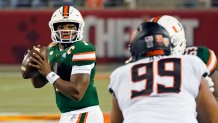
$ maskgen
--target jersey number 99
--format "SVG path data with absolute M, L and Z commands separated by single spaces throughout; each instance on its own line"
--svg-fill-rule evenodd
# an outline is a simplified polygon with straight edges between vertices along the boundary
M 140 96 L 148 96 L 154 92 L 155 90 L 157 94 L 164 93 L 178 93 L 180 92 L 181 80 L 181 59 L 177 58 L 169 58 L 167 59 L 162 59 L 157 62 L 157 64 L 155 64 L 153 63 L 155 62 L 138 64 L 132 67 L 132 82 L 135 83 L 145 81 L 146 83 L 146 85 L 144 89 L 139 91 L 137 90 L 132 90 L 131 98 L 134 98 Z M 173 78 L 173 81 L 172 86 L 168 86 L 163 83 L 159 82 L 154 82 L 154 77 L 160 77 L 159 81 L 160 80 L 165 77 L 165 81 L 167 80 L 166 78 Z M 145 69 L 145 71 L 143 74 L 139 74 L 140 69 Z M 170 64 L 172 69 L 168 69 L 169 65 L 168 67 L 167 64 Z M 156 84 L 155 87 L 158 89 L 154 89 L 154 85 L 155 83 Z M 155 71 L 154 68 L 157 68 Z M 169 79 L 170 82 L 172 79 Z M 157 75 L 153 75 L 157 73 Z

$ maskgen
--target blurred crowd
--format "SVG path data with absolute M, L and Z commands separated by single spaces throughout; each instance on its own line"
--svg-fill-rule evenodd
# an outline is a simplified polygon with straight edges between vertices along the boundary
M 93 9 L 112 8 L 122 8 L 137 9 L 146 8 L 150 9 L 151 8 L 155 9 L 154 5 L 158 8 L 168 8 L 173 6 L 176 8 L 180 7 L 181 8 L 214 8 L 218 6 L 218 0 L 0 0 L 0 9 L 8 9 L 27 8 L 39 8 L 43 9 L 52 8 L 56 8 L 62 5 L 72 5 L 78 7 L 80 7 L 86 9 Z
M 40 8 L 44 9 L 51 8 L 57 8 L 61 6 L 62 5 L 69 5 L 78 6 L 86 8 L 93 8 L 93 9 L 97 8 L 97 9 L 105 7 L 121 6 L 123 5 L 125 0 L 0 0 L 0 8 L 3 9 L 28 8 Z

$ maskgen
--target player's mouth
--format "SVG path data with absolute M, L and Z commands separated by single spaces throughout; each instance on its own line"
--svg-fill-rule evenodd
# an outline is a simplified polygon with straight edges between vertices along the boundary
M 62 35 L 62 39 L 68 39 L 72 36 L 69 35 Z

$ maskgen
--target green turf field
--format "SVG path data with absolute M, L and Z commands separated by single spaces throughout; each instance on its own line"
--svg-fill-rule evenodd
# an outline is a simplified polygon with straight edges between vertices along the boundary
M 19 68 L 19 66 L 0 66 L 0 115 L 15 114 L 55 114 L 59 113 L 59 111 L 56 106 L 55 101 L 54 91 L 52 85 L 48 84 L 44 87 L 40 89 L 36 89 L 32 87 L 30 80 L 26 80 L 22 79 Z M 111 103 L 111 96 L 108 91 L 107 87 L 109 82 L 109 78 L 108 78 L 112 70 L 118 66 L 116 65 L 112 65 L 108 66 L 104 65 L 99 65 L 97 68 L 96 78 L 95 81 L 98 92 L 100 103 L 101 109 L 102 107 L 103 112 L 108 112 L 110 111 Z

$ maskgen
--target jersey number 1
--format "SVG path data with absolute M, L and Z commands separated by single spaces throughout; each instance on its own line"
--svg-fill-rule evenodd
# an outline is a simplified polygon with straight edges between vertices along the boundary
M 157 62 L 157 67 L 156 65 L 157 70 L 155 72 L 154 67 L 154 62 L 142 64 L 138 64 L 132 67 L 132 81 L 133 83 L 142 82 L 144 79 L 146 83 L 146 85 L 144 89 L 140 91 L 136 90 L 132 90 L 131 98 L 142 96 L 150 95 L 154 90 L 154 77 L 159 76 L 161 78 L 165 77 L 169 77 L 169 78 L 173 77 L 173 86 L 169 87 L 163 84 L 164 83 L 160 84 L 162 82 L 156 82 L 156 85 L 157 89 L 155 89 L 157 94 L 160 93 L 178 93 L 180 92 L 181 80 L 181 59 L 177 58 L 170 58 L 166 59 L 162 59 Z M 141 74 L 140 75 L 138 71 L 141 69 L 145 69 L 145 73 Z M 167 64 L 170 63 L 173 69 L 167 69 Z M 155 76 L 154 75 L 155 73 Z

